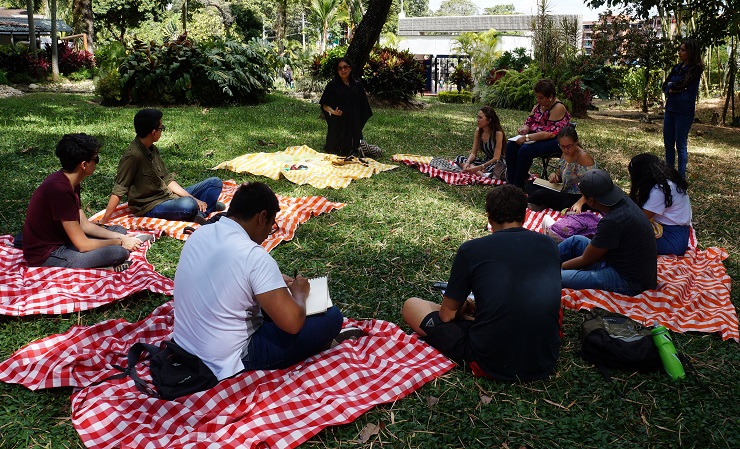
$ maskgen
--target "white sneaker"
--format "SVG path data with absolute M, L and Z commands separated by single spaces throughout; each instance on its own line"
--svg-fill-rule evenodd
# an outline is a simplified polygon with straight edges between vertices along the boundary
M 541 225 L 542 234 L 543 233 L 549 235 L 549 230 L 551 226 L 555 223 L 555 221 L 551 216 L 547 215 L 543 218 Z

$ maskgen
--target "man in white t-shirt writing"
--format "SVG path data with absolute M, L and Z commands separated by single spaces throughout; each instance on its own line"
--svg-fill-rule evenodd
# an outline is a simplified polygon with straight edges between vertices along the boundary
M 276 262 L 260 244 L 277 228 L 275 218 L 280 208 L 276 196 L 267 185 L 258 182 L 243 185 L 236 191 L 226 216 L 215 223 L 203 226 L 192 234 L 184 246 L 176 272 L 174 292 L 175 314 L 173 339 L 184 349 L 202 359 L 220 381 L 244 370 L 287 368 L 330 346 L 342 327 L 343 316 L 336 306 L 321 314 L 306 317 L 305 303 L 310 287 L 308 280 L 301 276 L 290 277 L 282 274 Z M 357 333 L 343 334 L 348 337 L 356 337 Z

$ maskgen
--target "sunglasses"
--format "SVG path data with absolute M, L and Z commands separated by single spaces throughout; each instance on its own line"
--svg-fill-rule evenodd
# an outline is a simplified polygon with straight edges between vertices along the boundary
M 280 228 L 278 224 L 276 223 L 274 223 L 268 235 L 272 235 L 280 231 Z
M 96 154 L 93 159 L 90 160 L 93 161 L 97 164 L 99 163 L 100 159 L 100 158 L 99 154 Z
M 343 71 L 343 70 L 347 70 L 351 69 L 351 66 L 347 65 L 342 65 L 344 66 L 338 66 L 338 70 Z
M 155 129 L 161 132 L 165 131 L 167 126 L 163 125 L 160 127 Z

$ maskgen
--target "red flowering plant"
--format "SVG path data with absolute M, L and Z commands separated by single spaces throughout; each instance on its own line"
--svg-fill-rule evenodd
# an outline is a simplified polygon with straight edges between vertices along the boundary
M 576 117 L 584 117 L 589 109 L 592 105 L 593 93 L 590 88 L 584 88 L 579 77 L 573 77 L 561 85 L 559 90 L 560 94 L 560 98 L 570 104 L 570 113 Z
M 412 96 L 423 89 L 425 84 L 424 72 L 422 63 L 414 59 L 412 54 L 407 51 L 401 51 L 387 47 L 375 47 L 371 53 L 364 69 L 365 77 L 362 81 L 367 90 L 374 95 L 387 100 L 408 102 Z

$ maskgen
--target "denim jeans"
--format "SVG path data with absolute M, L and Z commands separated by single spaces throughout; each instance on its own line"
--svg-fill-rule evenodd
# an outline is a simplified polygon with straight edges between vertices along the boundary
M 216 204 L 222 189 L 222 180 L 216 177 L 211 177 L 197 184 L 184 188 L 188 193 L 199 200 L 204 201 L 207 205 L 207 209 L 205 213 L 199 211 L 198 204 L 192 197 L 182 197 L 165 201 L 157 205 L 151 210 L 144 215 L 148 217 L 160 218 L 168 220 L 183 221 L 191 221 L 198 214 L 205 217 L 211 213 Z
M 666 156 L 666 162 L 669 167 L 676 168 L 676 153 L 678 153 L 678 171 L 681 176 L 685 178 L 688 159 L 687 141 L 690 129 L 694 120 L 694 115 L 680 114 L 672 112 L 666 111 L 664 115 L 663 133 Z
M 95 268 L 108 267 L 118 265 L 127 260 L 130 254 L 128 250 L 118 245 L 110 245 L 85 252 L 79 252 L 75 246 L 71 244 L 61 246 L 54 250 L 42 265 L 48 267 L 81 268 Z M 123 235 L 127 234 L 126 228 L 116 225 L 113 225 L 105 227 L 109 230 Z
M 630 288 L 628 282 L 612 267 L 606 261 L 600 261 L 587 268 L 574 270 L 561 270 L 562 282 L 562 287 L 578 290 L 591 289 L 598 289 L 633 296 L 641 293 L 641 291 Z M 576 235 L 568 238 L 559 244 L 560 260 L 564 262 L 579 256 L 583 254 L 590 241 L 587 237 Z
M 303 327 L 297 334 L 291 334 L 281 330 L 273 321 L 265 321 L 252 336 L 248 345 L 248 350 L 242 361 L 246 370 L 269 369 L 283 369 L 300 362 L 324 349 L 341 330 L 343 318 L 339 309 L 335 306 L 330 308 L 325 313 L 307 316 Z
M 515 142 L 511 141 L 507 143 L 505 156 L 507 167 L 507 177 L 508 183 L 513 184 L 521 188 L 523 188 L 533 161 L 537 157 L 559 151 L 558 140 L 554 138 L 532 143 L 519 145 Z
M 676 255 L 680 256 L 684 255 L 688 247 L 690 232 L 690 226 L 667 225 L 663 225 L 663 232 L 662 237 L 656 240 L 658 255 Z

